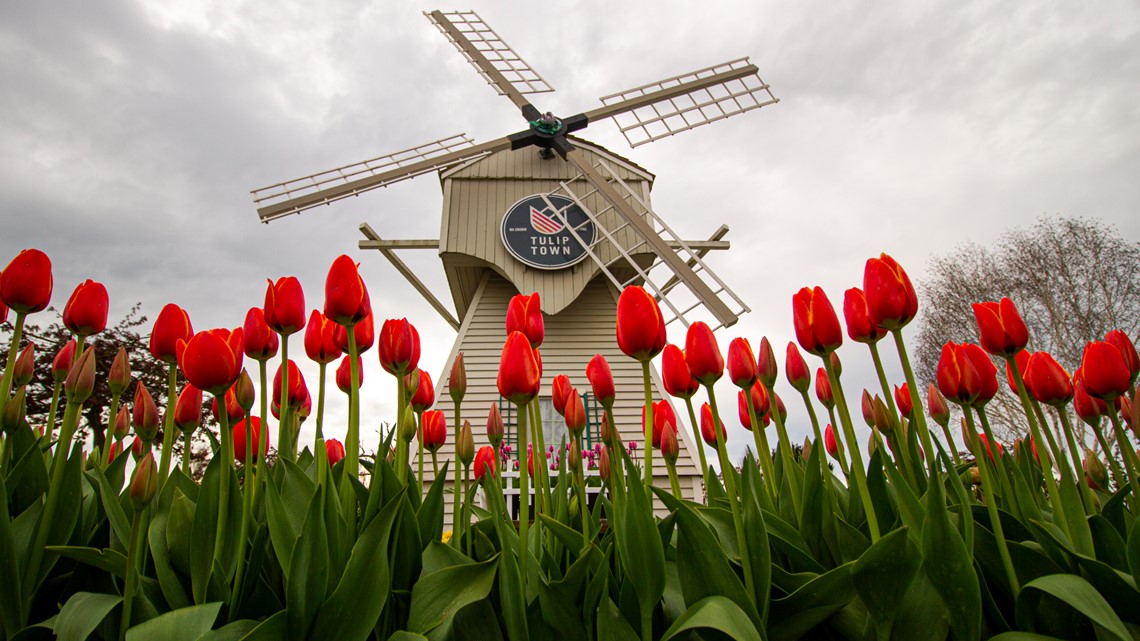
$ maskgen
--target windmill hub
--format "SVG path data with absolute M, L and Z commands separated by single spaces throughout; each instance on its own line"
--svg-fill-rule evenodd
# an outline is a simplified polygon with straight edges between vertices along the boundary
M 565 159 L 566 153 L 573 148 L 566 139 L 566 135 L 586 127 L 589 121 L 585 114 L 579 114 L 563 119 L 556 118 L 551 112 L 540 113 L 528 104 L 528 130 L 517 133 L 509 136 L 512 151 L 533 145 L 545 150 L 553 150 Z

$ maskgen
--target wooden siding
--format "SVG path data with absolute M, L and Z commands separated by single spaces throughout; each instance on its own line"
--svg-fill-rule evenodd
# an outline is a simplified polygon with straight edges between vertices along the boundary
M 589 283 L 579 298 L 559 313 L 545 316 L 546 336 L 541 348 L 544 368 L 541 395 L 549 396 L 554 375 L 565 373 L 579 390 L 590 390 L 584 369 L 595 353 L 602 353 L 612 367 L 616 388 L 615 420 L 623 441 L 637 441 L 640 456 L 643 440 L 640 429 L 644 393 L 640 364 L 622 354 L 617 345 L 614 330 L 616 307 L 616 292 L 600 277 Z M 444 411 L 449 423 L 449 439 L 437 455 L 441 465 L 454 455 L 454 408 L 446 388 L 451 365 L 458 351 L 463 351 L 469 386 L 461 407 L 462 417 L 471 421 L 477 448 L 488 444 L 485 432 L 487 414 L 491 404 L 499 401 L 499 395 L 495 384 L 504 337 L 504 320 L 509 299 L 519 291 L 495 272 L 487 271 L 478 286 L 451 354 L 438 376 L 436 408 Z M 678 471 L 686 498 L 699 500 L 702 489 L 698 460 L 692 434 L 682 427 L 680 436 L 681 454 L 678 463 Z M 658 454 L 654 461 L 654 483 L 664 488 L 669 486 L 666 468 Z M 663 388 L 654 370 L 655 399 L 664 397 Z M 683 406 L 676 406 L 677 414 L 687 424 L 687 412 Z M 430 462 L 425 467 L 425 483 L 432 478 Z M 447 522 L 450 523 L 451 502 L 447 501 Z

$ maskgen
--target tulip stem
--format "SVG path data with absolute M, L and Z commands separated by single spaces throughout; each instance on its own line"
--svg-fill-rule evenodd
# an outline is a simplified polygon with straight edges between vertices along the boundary
M 766 386 L 770 401 L 770 413 L 777 429 L 778 435 L 778 447 L 782 461 L 784 475 L 787 479 L 790 487 L 794 512 L 799 520 L 801 512 L 800 505 L 802 498 L 801 489 L 791 449 L 790 442 L 779 407 L 776 394 L 773 387 Z
M 177 399 L 177 381 L 178 371 L 176 362 L 168 365 L 168 379 L 166 408 L 163 431 L 163 437 L 158 479 L 158 489 L 160 493 L 170 473 L 171 460 L 173 455 L 174 429 L 174 410 Z M 229 410 L 224 409 L 224 405 L 220 405 L 223 413 Z M 114 414 L 110 420 L 114 421 Z
M 647 496 L 652 497 L 650 490 L 653 478 L 652 464 L 653 460 L 653 443 L 652 438 L 654 421 L 653 409 L 652 387 L 650 373 L 650 360 L 641 361 L 643 377 L 645 404 L 645 422 L 643 426 L 644 448 L 644 477 L 643 482 L 645 490 Z
M 458 483 L 456 485 L 456 495 L 459 496 L 460 488 L 468 500 L 462 501 L 458 501 L 456 511 L 452 513 L 461 515 L 457 521 L 460 527 L 459 528 L 453 527 L 453 538 L 458 535 L 457 549 L 462 546 L 463 535 L 467 530 L 469 526 L 468 503 L 470 495 L 470 465 L 463 465 L 463 484 L 461 489 Z M 472 554 L 473 537 L 469 536 L 467 542 L 467 554 L 470 558 Z M 459 466 L 457 464 L 456 469 L 458 473 Z M 497 515 L 494 519 L 498 520 Z
M 279 401 L 279 443 L 278 456 L 286 460 L 295 462 L 295 449 L 292 443 L 292 432 L 287 417 L 289 383 L 288 334 L 279 334 L 281 350 L 281 364 L 280 368 L 281 382 L 281 391 Z M 219 399 L 219 407 L 224 407 L 224 399 Z
M 122 600 L 121 619 L 119 634 L 120 641 L 124 640 L 131 621 L 133 602 L 137 591 L 138 581 L 138 573 L 135 566 L 139 551 L 139 540 L 143 535 L 141 531 L 141 511 L 137 510 L 133 512 L 128 552 L 124 592 Z
M 773 505 L 777 502 L 779 493 L 778 482 L 774 470 L 774 464 L 771 454 L 771 450 L 767 440 L 765 426 L 756 413 L 756 409 L 751 400 L 751 389 L 743 391 L 747 399 L 746 404 L 755 444 L 758 450 L 757 455 L 761 466 L 764 479 L 764 486 L 770 497 Z
M 406 487 L 408 483 L 408 443 L 404 437 L 402 427 L 405 413 L 407 409 L 407 401 L 405 397 L 404 372 L 397 372 L 395 376 L 397 380 L 397 409 L 396 434 L 397 448 L 396 455 L 397 475 L 401 485 Z
M 424 490 L 423 486 L 424 466 L 424 441 L 426 428 L 423 423 L 423 411 L 416 411 L 417 433 L 417 483 L 422 496 Z
M 666 464 L 668 472 L 672 493 L 678 500 L 682 500 L 683 498 L 678 476 L 675 468 L 675 464 L 666 459 Z
M 947 421 L 947 424 L 940 424 L 941 428 L 943 432 L 954 461 L 955 467 L 959 466 L 962 463 L 960 454 L 956 445 L 952 438 Z
M 878 542 L 880 535 L 879 526 L 867 485 L 866 474 L 857 440 L 841 383 L 829 357 L 822 357 L 824 366 L 833 390 L 850 456 L 850 471 L 861 499 L 867 519 L 868 526 L 873 543 Z
M 917 384 L 904 342 L 901 328 L 891 329 L 907 383 L 908 390 L 911 398 L 912 408 L 922 408 L 922 400 L 919 396 Z M 925 418 L 925 414 L 921 411 L 912 412 L 922 445 L 925 451 L 931 482 L 938 482 L 938 470 L 937 459 Z M 891 395 L 887 394 L 887 402 L 892 404 Z
M 20 350 L 20 345 L 25 321 L 26 313 L 18 312 L 16 318 L 8 355 L 0 382 L 0 416 L 2 416 L 9 400 L 13 377 L 14 365 Z M 49 422 L 49 429 L 54 428 Z M 76 355 L 81 354 L 77 348 Z
M 709 470 L 704 447 L 704 442 L 700 430 L 698 421 L 693 408 L 691 396 L 684 398 L 690 421 L 690 425 L 694 435 L 694 441 L 697 447 L 701 469 L 701 477 L 703 485 L 707 485 L 707 477 Z
M 534 457 L 542 463 L 541 471 L 536 463 L 535 474 L 535 492 L 540 512 L 550 515 L 551 497 L 548 478 L 550 462 L 546 459 L 547 452 L 545 440 L 544 427 L 538 400 L 534 398 L 527 406 L 531 413 L 532 427 L 534 434 L 534 448 L 540 451 L 541 457 Z M 541 527 L 540 522 L 536 521 L 536 528 Z
M 1126 481 L 1126 477 L 1119 463 L 1113 454 L 1111 446 L 1108 442 L 1101 428 L 1100 418 L 1098 417 L 1096 423 L 1090 426 L 1102 451 L 1109 464 L 1113 479 L 1118 490 L 1121 489 Z
M 221 562 L 225 548 L 225 538 L 228 521 L 229 501 L 230 497 L 229 486 L 234 458 L 233 436 L 229 424 L 229 419 L 225 404 L 225 392 L 214 394 L 220 410 L 218 415 L 221 444 L 221 454 L 224 464 L 217 469 L 222 476 L 219 480 L 218 517 L 213 557 L 216 562 Z M 282 424 L 284 425 L 285 407 L 283 404 L 282 409 Z M 247 449 L 253 446 L 248 440 L 246 444 Z
M 357 478 L 359 474 L 360 429 L 359 425 L 360 417 L 360 376 L 359 347 L 356 340 L 354 325 L 346 326 L 346 332 L 349 348 L 350 372 L 349 422 L 345 440 L 345 457 L 344 472 L 346 478 Z M 403 390 L 398 386 L 398 391 L 402 397 Z M 400 381 L 398 385 L 402 385 L 402 376 L 398 376 Z
M 244 577 L 246 558 L 246 548 L 252 513 L 252 500 L 258 478 L 255 473 L 253 455 L 254 450 L 260 451 L 262 435 L 258 434 L 255 438 L 252 432 L 252 418 L 247 415 L 244 420 L 246 445 L 243 466 L 244 479 L 242 490 L 243 508 L 237 554 L 237 565 L 230 603 L 229 612 L 236 612 L 242 593 L 242 581 Z M 320 470 L 319 480 L 322 484 L 324 480 L 324 470 Z
M 1087 514 L 1091 516 L 1096 513 L 1096 503 L 1088 479 L 1079 463 L 1082 453 L 1077 447 L 1070 421 L 1065 406 L 1054 407 L 1060 418 L 1066 437 L 1069 450 L 1072 456 L 1072 462 L 1086 505 Z
M 1140 504 L 1140 479 L 1137 471 L 1140 466 L 1134 449 L 1133 449 L 1116 411 L 1114 404 L 1110 400 L 1109 405 L 1109 416 L 1112 423 L 1117 440 L 1117 444 L 1121 451 L 1132 492 L 1130 500 L 1134 514 Z
M 809 415 L 812 424 L 813 430 L 817 443 L 823 444 L 824 440 L 817 416 L 809 397 L 808 392 L 805 390 L 800 393 Z
M 990 465 L 994 460 L 992 451 L 987 451 L 983 458 L 983 449 L 977 432 L 972 414 L 968 405 L 963 405 L 962 409 L 966 419 L 971 440 L 971 444 L 975 457 L 975 463 L 981 475 L 983 487 L 984 500 L 990 521 L 991 529 L 995 537 L 1000 557 L 1007 576 L 1012 595 L 1016 598 L 1020 590 L 1019 582 L 1012 563 L 998 510 L 996 499 L 996 481 L 991 474 Z M 989 441 L 987 445 L 995 450 L 997 449 L 992 438 L 987 435 Z M 937 479 L 932 479 L 932 482 L 942 482 Z M 985 460 L 990 458 L 990 464 Z M 988 431 L 983 423 L 983 428 Z
M 104 467 L 109 466 L 112 461 L 111 453 L 112 449 L 111 444 L 114 439 L 114 427 L 117 414 L 119 410 L 121 393 L 112 393 L 108 423 L 104 433 Z M 172 414 L 170 402 L 168 399 L 168 414 Z
M 520 491 L 519 540 L 519 566 L 523 584 L 521 588 L 524 595 L 527 581 L 527 563 L 529 555 L 528 548 L 528 532 L 530 516 L 531 497 L 529 491 L 529 472 L 526 467 L 526 461 L 520 461 L 519 487 Z M 527 413 L 526 404 L 516 403 L 517 423 L 519 446 L 519 458 L 524 457 L 527 449 Z
M 53 387 L 53 392 L 47 422 L 44 429 L 49 441 L 54 433 L 57 414 L 57 410 L 62 390 L 62 382 L 56 382 Z
M 712 384 L 705 384 L 706 391 L 709 398 L 710 406 L 713 416 L 713 429 L 716 436 L 716 446 L 733 518 L 745 581 L 747 594 L 753 605 L 757 605 L 750 555 L 744 530 L 740 504 L 740 497 L 737 493 L 735 482 L 735 470 L 728 456 L 725 443 L 726 435 L 723 430 Z
M 460 484 L 460 468 L 458 455 L 461 432 L 461 407 L 462 399 L 453 396 L 455 408 L 455 418 L 453 459 L 455 463 L 454 469 L 453 496 L 453 508 L 452 512 L 453 528 L 456 534 L 461 534 L 466 527 L 466 509 L 462 502 L 462 490 L 466 490 L 467 482 L 466 483 L 467 466 L 464 466 L 464 483 L 462 488 Z M 461 505 L 463 505 L 463 518 L 462 527 L 458 527 L 460 515 Z M 458 543 L 456 549 L 461 548 Z M 498 453 L 496 448 L 495 457 Z
M 317 448 L 316 441 L 324 439 L 323 430 L 323 417 L 325 401 L 326 373 L 327 363 L 321 362 L 319 365 L 319 381 L 317 411 L 315 425 L 316 434 L 315 432 L 314 448 Z
M 588 517 L 588 501 L 584 478 L 583 462 L 580 463 L 574 475 L 577 483 L 577 490 L 579 498 L 580 515 L 582 523 L 583 543 L 583 551 L 587 548 L 590 542 L 590 523 Z M 580 449 L 580 443 L 576 438 L 572 443 L 572 447 Z M 679 493 L 675 491 L 675 495 L 679 499 L 681 498 Z

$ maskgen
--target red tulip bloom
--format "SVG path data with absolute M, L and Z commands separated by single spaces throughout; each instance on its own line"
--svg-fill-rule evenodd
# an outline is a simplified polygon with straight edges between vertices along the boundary
M 994 444 L 991 446 L 988 441 L 988 439 L 984 433 L 979 433 L 977 436 L 981 445 L 989 456 L 991 461 L 994 461 L 995 454 L 1000 458 L 1004 451 L 1002 444 L 995 439 Z
M 52 369 L 53 380 L 57 383 L 63 382 L 68 376 L 75 360 L 75 352 L 77 348 L 77 343 L 75 339 L 70 339 L 57 353 L 53 360 Z
M 870 322 L 868 314 L 866 300 L 863 290 L 859 288 L 851 288 L 845 292 L 843 309 L 846 323 L 848 335 L 853 341 L 870 344 L 875 343 L 884 337 L 888 331 Z
M 85 336 L 90 336 L 101 332 L 106 328 L 109 304 L 107 291 L 104 285 L 88 279 L 83 283 L 77 286 L 66 303 L 62 316 L 63 324 L 76 335 Z
M 269 447 L 269 435 L 267 429 L 262 434 L 261 421 L 258 417 L 250 417 L 234 425 L 232 429 L 235 460 L 245 462 L 247 453 L 246 429 L 247 421 L 249 422 L 253 445 L 251 454 L 255 459 L 265 454 Z
M 52 267 L 50 259 L 41 251 L 34 249 L 24 249 L 0 273 L 0 297 L 7 306 L 16 312 L 25 314 L 41 311 L 47 307 L 50 302 L 53 286 Z
M 811 373 L 805 361 L 793 342 L 788 342 L 786 350 L 785 375 L 793 388 L 802 393 L 806 392 L 811 383 Z
M 1047 352 L 1036 352 L 1029 359 L 1023 373 L 1026 386 L 1035 399 L 1040 402 L 1059 407 L 1063 406 L 1073 399 L 1074 391 L 1070 376 L 1058 362 Z
M 684 352 L 677 346 L 673 344 L 667 344 L 662 353 L 662 377 L 664 386 L 667 393 L 677 398 L 687 399 L 692 397 L 700 387 L 699 381 L 692 377 Z M 732 358 L 732 348 L 730 343 L 730 373 Z
M 350 356 L 345 355 L 342 360 L 336 371 L 336 384 L 341 391 L 347 394 L 351 393 L 351 365 Z M 358 386 L 363 385 L 363 370 L 361 358 L 357 357 Z
M 296 408 L 301 406 L 308 395 L 307 387 L 303 376 L 299 368 L 293 360 L 289 358 L 288 365 L 288 379 L 287 402 L 290 407 Z M 279 405 L 282 393 L 282 368 L 279 364 L 273 380 L 273 398 Z
M 203 392 L 191 384 L 187 384 L 182 390 L 178 397 L 175 408 L 174 421 L 179 430 L 187 434 L 191 433 L 200 425 L 202 418 Z
M 749 389 L 758 378 L 757 360 L 747 338 L 737 337 L 730 342 L 728 350 L 728 369 L 730 378 L 735 385 L 743 389 Z
M 612 406 L 615 396 L 615 386 L 611 370 L 605 358 L 600 354 L 596 354 L 587 365 L 585 374 L 591 385 L 595 398 L 607 409 Z
M 179 341 L 188 342 L 195 335 L 187 313 L 176 304 L 170 303 L 161 310 L 156 320 L 150 337 L 149 348 L 152 355 L 157 359 L 172 365 L 177 362 L 177 346 Z
M 508 336 L 502 351 L 497 381 L 497 387 L 500 395 L 514 403 L 521 405 L 530 401 L 538 394 L 540 386 L 540 372 L 534 351 L 525 335 L 516 331 Z
M 222 394 L 232 386 L 240 374 L 243 363 L 243 340 L 241 328 L 232 331 L 225 329 L 212 329 L 197 333 L 188 342 L 178 341 L 178 361 L 180 368 L 189 382 L 198 388 L 216 395 Z
M 1128 334 L 1121 330 L 1117 329 L 1107 333 L 1104 340 L 1116 347 L 1120 352 L 1123 359 L 1131 374 L 1130 380 L 1134 382 L 1140 370 L 1140 358 L 1134 345 Z
M 976 303 L 972 305 L 979 330 L 981 346 L 987 351 L 995 355 L 1005 357 L 1011 356 L 1024 349 L 1029 339 L 1027 326 L 1012 301 L 1007 297 L 998 302 L 990 302 Z
M 835 431 L 831 424 L 827 424 L 824 433 L 825 449 L 832 458 L 838 459 L 838 453 L 839 451 Z
M 888 330 L 900 328 L 909 323 L 917 314 L 918 304 L 916 292 L 906 272 L 892 257 L 884 253 L 878 259 L 872 258 L 866 261 L 863 284 L 868 318 L 871 324 Z
M 496 461 L 497 457 L 493 448 L 489 446 L 483 446 L 476 452 L 474 462 L 474 477 L 477 483 L 484 479 L 485 474 L 489 474 L 493 478 L 496 472 Z
M 703 403 L 700 410 L 700 425 L 702 437 L 709 445 L 716 446 L 718 437 L 724 439 L 726 435 L 724 426 L 722 421 L 714 429 L 714 418 L 709 403 Z
M 434 405 L 435 399 L 435 393 L 433 381 L 428 373 L 423 370 L 418 370 L 418 375 L 415 389 L 411 391 L 412 374 L 405 375 L 405 390 L 409 395 L 409 402 L 415 412 L 422 412 Z
M 949 423 L 950 411 L 945 399 L 934 384 L 930 383 L 928 386 L 927 409 L 929 414 L 934 421 L 940 425 L 945 426 Z
M 425 448 L 433 452 L 437 451 L 446 441 L 447 429 L 446 419 L 442 411 L 438 410 L 428 410 L 423 412 L 418 438 Z
M 834 408 L 835 403 L 833 393 L 830 382 L 825 370 L 822 367 L 817 369 L 815 381 L 815 388 L 817 399 L 828 409 Z
M 8 318 L 9 310 L 8 306 L 0 298 L 0 325 L 6 322 Z
M 528 296 L 521 294 L 515 295 L 509 302 L 506 314 L 505 325 L 507 335 L 517 330 L 525 335 L 533 348 L 538 348 L 544 340 L 544 319 L 542 314 L 539 294 L 535 292 Z
M 230 388 L 224 395 L 227 416 L 229 424 L 233 424 L 245 416 L 245 411 L 239 403 L 236 396 L 234 388 Z M 220 422 L 220 415 L 217 397 L 213 397 L 211 404 L 211 409 L 216 421 Z
M 305 305 L 303 289 L 297 277 L 280 277 L 276 283 L 269 279 L 264 304 L 264 314 L 266 323 L 269 327 L 283 336 L 287 336 L 305 328 Z
M 328 364 L 338 359 L 342 353 L 334 339 L 335 331 L 342 326 L 325 317 L 319 310 L 312 310 L 305 329 L 304 340 L 304 345 L 307 356 L 313 361 L 320 364 Z
M 961 346 L 962 351 L 972 363 L 980 378 L 980 389 L 974 405 L 981 406 L 993 399 L 999 388 L 997 377 L 997 369 L 989 355 L 976 344 L 966 343 Z
M 554 410 L 561 416 L 565 416 L 566 407 L 566 403 L 572 393 L 576 393 L 567 375 L 563 374 L 559 374 L 553 379 L 552 386 L 552 402 Z
M 374 345 L 375 337 L 373 316 L 369 315 L 355 324 L 353 329 L 358 355 L 366 352 Z M 334 343 L 341 353 L 347 354 L 350 352 L 347 328 L 338 324 L 333 332 Z
M 804 287 L 793 296 L 793 322 L 798 342 L 805 351 L 820 356 L 826 356 L 842 344 L 842 332 L 835 311 L 821 287 L 810 288 Z
M 778 366 L 774 355 L 774 351 L 767 337 L 762 337 L 760 344 L 759 353 L 757 361 L 757 371 L 759 380 L 763 382 L 764 386 L 769 388 L 773 388 L 778 377 Z
M 901 386 L 894 386 L 894 395 L 898 410 L 903 417 L 909 416 L 913 410 L 913 405 L 908 385 L 905 381 Z
M 693 378 L 705 385 L 712 385 L 723 375 L 725 363 L 711 329 L 705 322 L 697 321 L 689 326 L 686 337 L 685 358 Z M 738 363 L 738 369 L 743 365 Z
M 666 329 L 664 320 L 656 300 L 640 286 L 627 286 L 619 297 L 617 308 L 616 337 L 620 348 L 627 356 L 643 362 L 650 360 L 662 351 L 666 343 Z M 693 367 L 692 355 L 688 354 L 691 369 Z
M 1024 379 L 1031 354 L 1028 350 L 1021 350 L 1014 356 L 1014 360 L 1017 366 L 1019 371 Z M 1007 382 L 1010 389 L 1016 397 L 1019 393 L 1012 369 L 1008 360 L 1005 362 L 1005 370 Z M 1027 380 L 1025 385 L 1029 386 Z
M 408 372 L 416 369 L 420 353 L 420 339 L 415 327 L 405 319 L 389 319 L 383 323 L 380 334 L 378 349 L 380 363 L 385 370 L 391 374 L 401 376 Z
M 330 439 L 325 441 L 326 454 L 329 466 L 331 467 L 335 465 L 345 458 L 345 450 L 343 445 L 338 439 Z
M 271 330 L 265 321 L 264 312 L 262 308 L 253 307 L 248 310 L 243 326 L 243 346 L 245 355 L 260 362 L 276 356 L 279 345 L 279 341 L 277 333 Z
M 141 459 L 145 452 L 149 451 L 149 448 L 145 442 L 137 436 L 133 439 L 131 447 L 132 456 L 136 462 Z
M 324 315 L 328 318 L 341 325 L 355 324 L 371 314 L 371 309 L 368 291 L 358 271 L 358 264 L 346 255 L 341 255 L 334 260 L 326 277 Z
M 1108 413 L 1107 403 L 1100 399 L 1090 396 L 1083 380 L 1074 374 L 1074 396 L 1073 401 L 1074 409 L 1081 420 L 1092 427 L 1099 424 L 1100 418 Z
M 587 422 L 586 413 L 583 400 L 576 390 L 571 387 L 570 394 L 565 402 L 564 408 L 565 412 L 564 417 L 565 421 L 570 432 L 576 436 L 580 434 L 585 427 Z
M 653 413 L 652 442 L 654 447 L 659 447 L 662 430 L 666 423 L 677 424 L 677 419 L 672 406 L 665 400 L 653 403 Z M 641 423 L 644 427 L 646 420 L 646 413 L 644 405 L 642 408 L 642 419 Z
M 1085 385 L 1089 394 L 1096 398 L 1111 400 L 1130 391 L 1131 373 L 1120 350 L 1112 344 L 1104 341 L 1095 341 L 1087 344 L 1082 357 L 1081 368 Z

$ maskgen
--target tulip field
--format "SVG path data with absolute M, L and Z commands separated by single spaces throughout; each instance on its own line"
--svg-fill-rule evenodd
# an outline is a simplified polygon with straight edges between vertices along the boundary
M 606 411 L 598 451 L 581 444 L 587 413 L 567 376 L 541 390 L 544 325 L 537 294 L 515 296 L 506 313 L 497 387 L 517 419 L 518 454 L 542 436 L 537 398 L 549 396 L 567 424 L 570 442 L 555 466 L 518 466 L 523 519 L 512 519 L 503 489 L 503 424 L 497 407 L 463 407 L 464 416 L 490 416 L 484 428 L 431 409 L 436 394 L 429 375 L 419 371 L 420 337 L 408 319 L 377 320 L 354 260 L 342 255 L 330 267 L 321 304 L 308 314 L 302 284 L 292 276 L 270 282 L 263 305 L 250 309 L 241 328 L 194 330 L 188 312 L 171 303 L 157 316 L 149 340 L 150 355 L 168 370 L 170 410 L 160 414 L 150 390 L 134 381 L 125 352 L 108 371 L 97 371 L 90 340 L 107 326 L 107 289 L 88 279 L 67 299 L 62 320 L 75 337 L 54 359 L 55 398 L 47 424 L 29 424 L 25 401 L 38 347 L 21 339 L 26 318 L 51 304 L 53 283 L 49 257 L 28 248 L 0 271 L 0 329 L 12 339 L 0 386 L 0 640 L 354 640 L 475 639 L 674 640 L 703 639 L 1016 640 L 1140 638 L 1140 464 L 1134 440 L 1140 413 L 1136 384 L 1140 361 L 1130 336 L 1119 330 L 1087 345 L 1073 375 L 1047 353 L 1026 351 L 1033 338 L 1011 300 L 974 304 L 978 343 L 945 343 L 934 381 L 916 379 L 902 332 L 921 308 L 906 271 L 887 254 L 867 261 L 860 287 L 845 292 L 840 315 L 822 288 L 805 287 L 791 297 L 795 334 L 781 365 L 769 339 L 732 338 L 723 352 L 713 331 L 700 321 L 669 336 L 655 297 L 635 285 L 621 291 L 613 326 L 620 351 L 640 364 L 645 380 L 644 442 L 628 448 Z M 361 362 L 373 347 L 397 397 L 396 415 L 366 419 L 392 426 L 375 454 L 360 447 Z M 687 409 L 705 478 L 703 502 L 685 500 L 675 480 L 679 428 L 670 405 L 650 396 L 653 363 L 673 401 Z M 201 480 L 174 452 L 175 440 L 190 442 L 212 400 L 219 427 Z M 103 452 L 78 435 L 97 378 L 112 389 Z M 1013 394 L 1024 410 L 1014 443 L 998 443 L 985 406 L 999 394 Z M 614 382 L 605 358 L 582 355 L 594 399 L 612 411 Z M 843 362 L 872 358 L 881 389 L 861 393 L 844 387 Z M 324 420 L 325 368 L 350 401 L 346 425 Z M 320 384 L 309 388 L 289 354 L 293 334 L 303 334 L 304 355 L 321 366 Z M 806 443 L 791 442 L 786 404 L 803 402 L 812 426 Z M 469 381 L 460 355 L 441 389 L 460 407 Z M 727 439 L 751 439 L 739 468 L 728 457 Z M 737 398 L 717 398 L 713 385 L 726 375 L 740 390 Z M 897 358 L 906 380 L 889 384 L 881 362 Z M 300 419 L 315 416 L 315 440 L 300 443 Z M 653 485 L 653 469 L 670 471 L 669 486 Z M 486 429 L 491 446 L 475 449 L 474 431 Z M 456 460 L 435 453 L 454 438 Z M 423 467 L 439 471 L 425 485 Z

